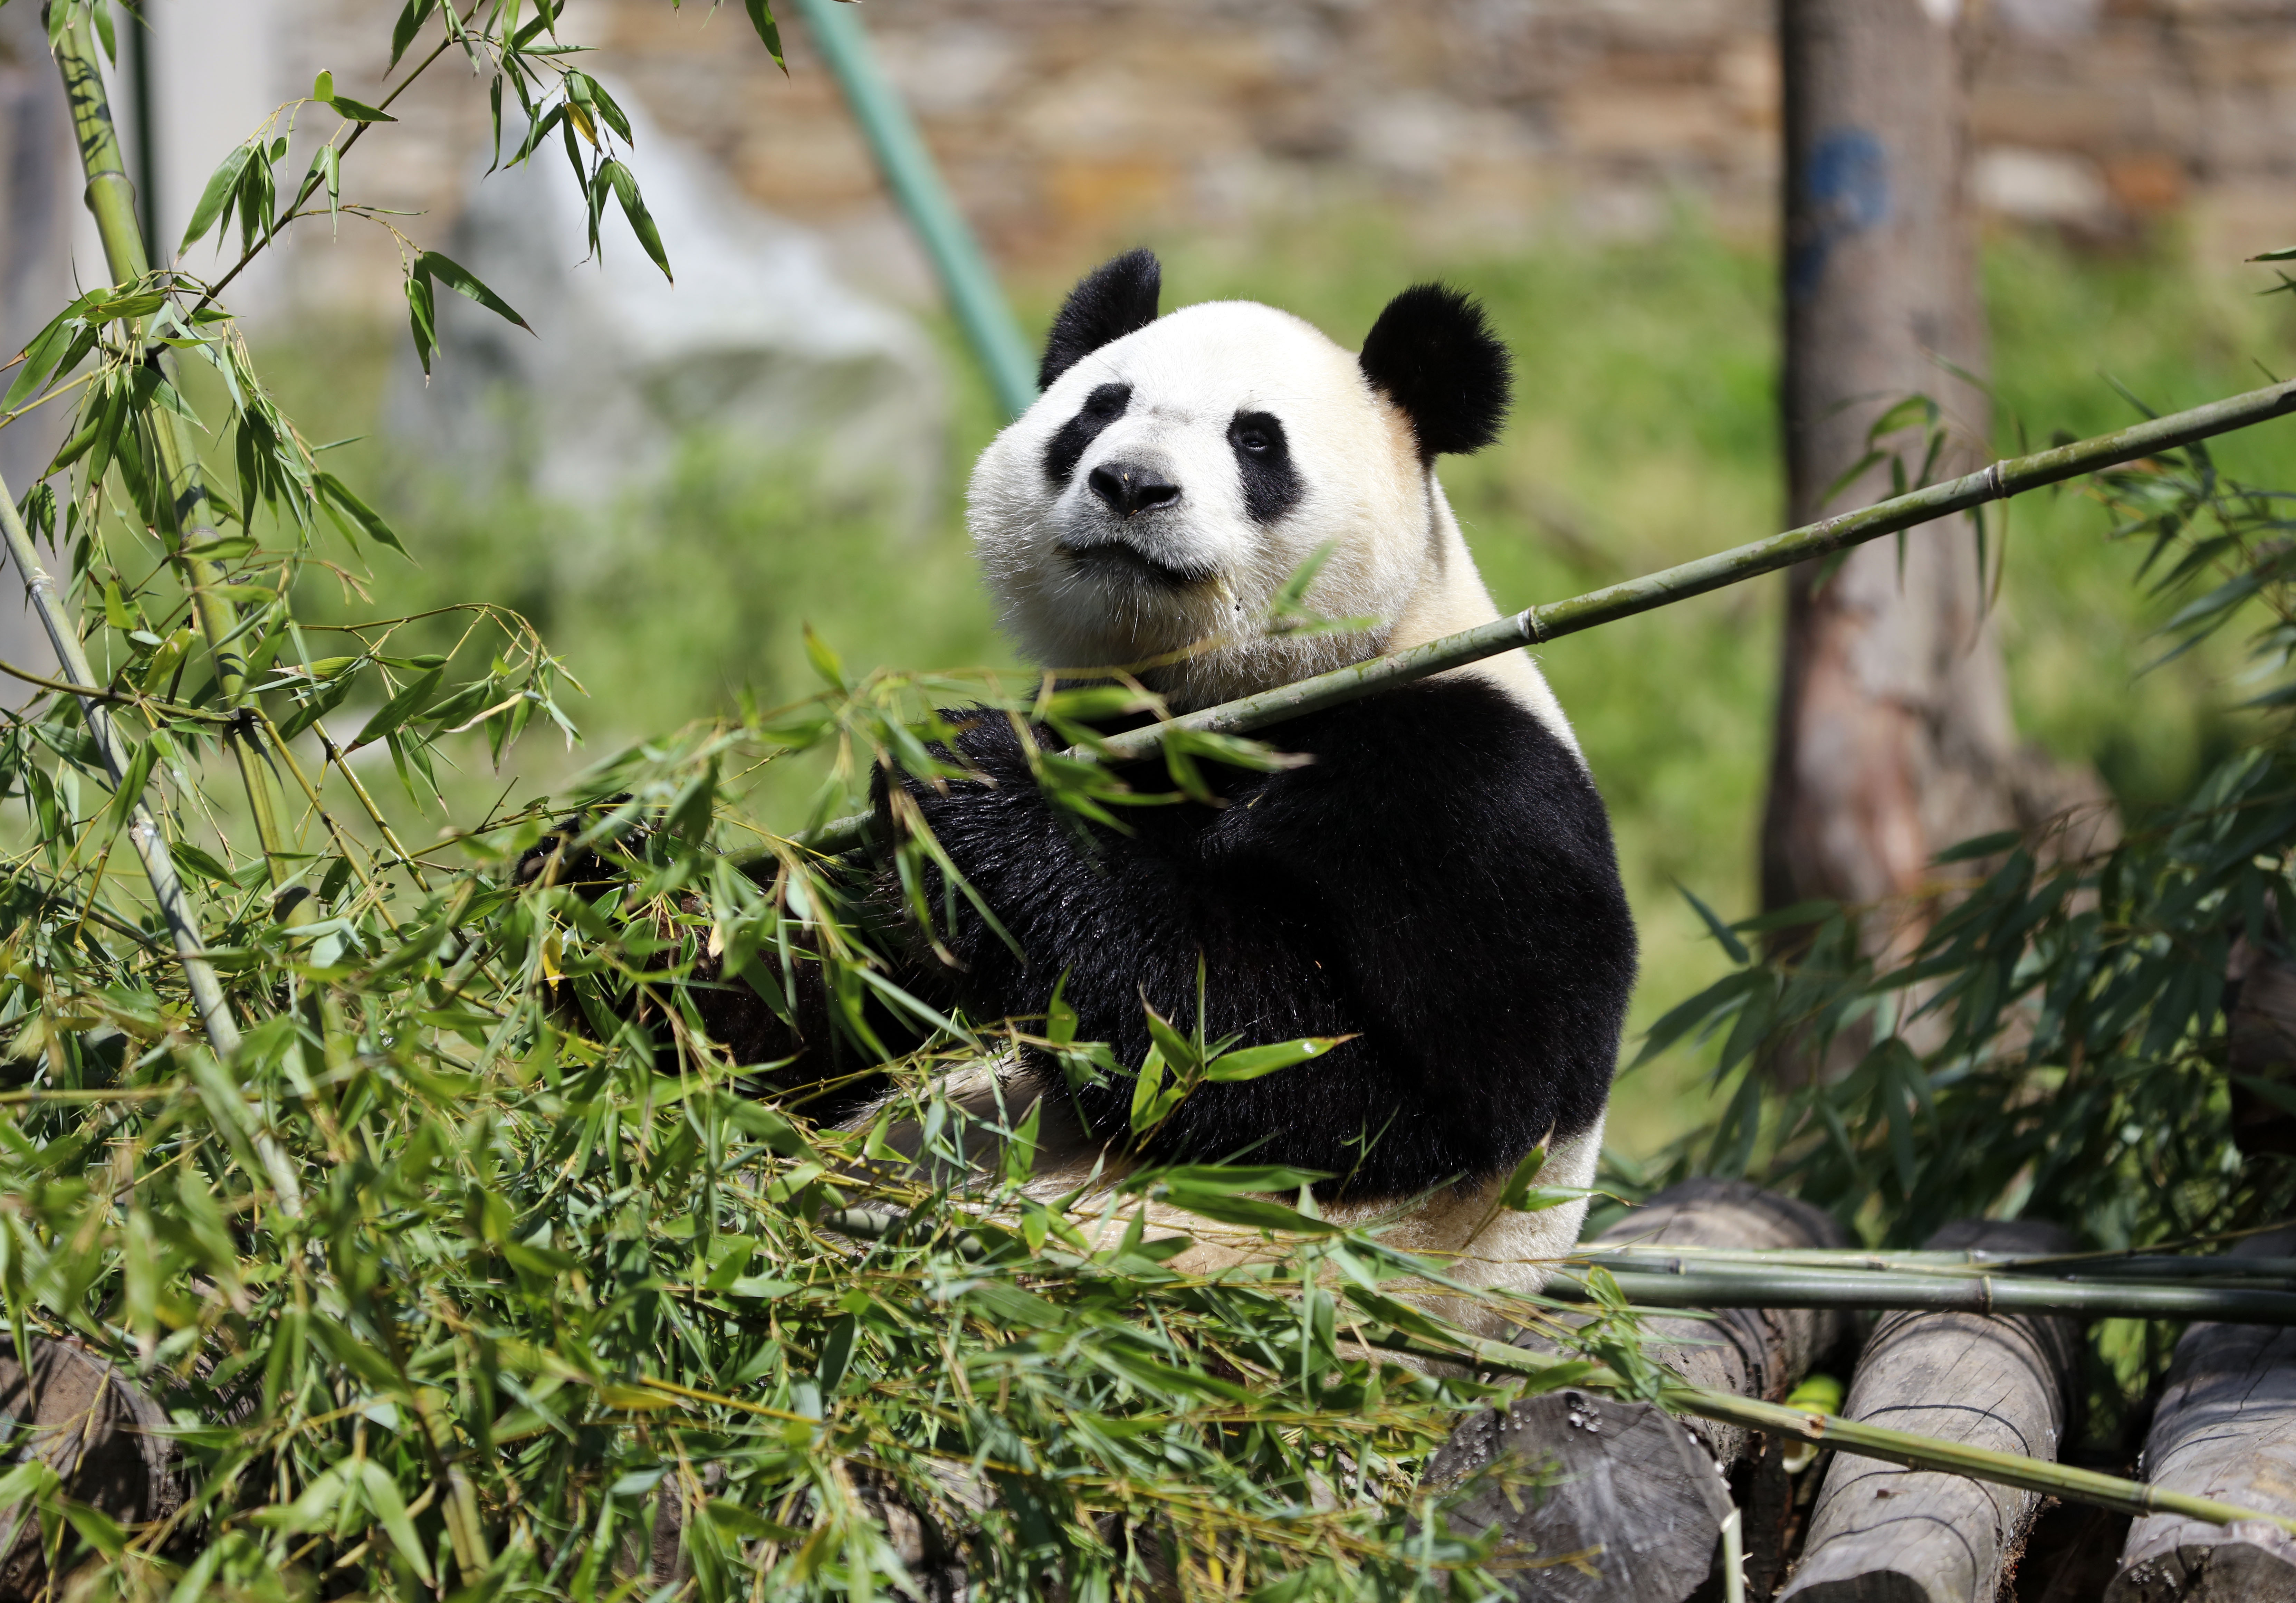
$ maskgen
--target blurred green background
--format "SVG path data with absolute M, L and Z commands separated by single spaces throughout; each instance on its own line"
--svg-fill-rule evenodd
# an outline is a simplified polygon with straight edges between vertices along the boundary
M 476 745 L 464 746 L 468 792 L 531 793 L 632 740 L 734 707 L 744 692 L 768 708 L 817 688 L 801 639 L 808 622 L 857 671 L 880 663 L 924 669 L 1011 664 L 972 564 L 963 523 L 963 481 L 997 418 L 952 327 L 939 325 L 955 399 L 939 510 L 920 530 L 802 489 L 773 454 L 695 444 L 661 488 L 601 508 L 519 496 L 475 500 L 369 438 L 340 448 L 339 473 L 381 490 L 416 564 L 382 556 L 373 604 L 330 603 L 370 618 L 481 596 L 525 611 L 586 686 L 586 751 L 530 736 L 512 776 L 489 776 Z M 1243 242 L 1160 237 L 1168 304 L 1243 296 L 1294 309 L 1351 348 L 1392 292 L 1433 274 L 1480 295 L 1518 358 L 1518 404 L 1498 445 L 1440 470 L 1488 582 L 1503 609 L 1559 597 L 1774 532 L 1784 506 L 1775 418 L 1777 325 L 1774 260 L 1685 219 L 1660 243 L 1596 249 L 1557 243 L 1498 257 L 1423 256 L 1391 219 L 1368 215 Z M 1753 849 L 1767 759 L 1781 580 L 1773 577 L 1560 642 L 1541 655 L 1611 806 L 1645 952 L 1635 1028 L 1720 971 L 1679 884 L 1733 917 L 1753 909 Z M 2176 239 L 2105 255 L 2021 231 L 1997 235 L 1986 251 L 1999 448 L 2100 432 L 2135 419 L 2112 380 L 2160 411 L 2183 407 L 2292 372 L 2291 309 L 2258 269 L 2203 278 Z M 2061 758 L 2093 762 L 2132 813 L 2178 796 L 2205 761 L 2241 737 L 2236 658 L 2201 652 L 2146 673 L 2161 613 L 2136 583 L 2142 542 L 2112 542 L 2103 511 L 2072 489 L 2014 504 L 1999 614 L 2021 731 Z M 401 328 L 392 325 L 279 341 L 261 357 L 314 438 L 372 434 Z M 1694 1056 L 1642 1070 L 1613 1102 L 1611 1141 L 1628 1155 L 1646 1155 L 1701 1117 L 1706 1089 Z M 2296 486 L 2296 425 L 2283 422 L 2220 442 L 2218 462 L 2250 481 Z M 750 805 L 784 830 L 800 825 L 818 776 L 774 767 L 757 775 Z M 1023 323 L 1041 331 L 1067 282 L 1013 285 Z

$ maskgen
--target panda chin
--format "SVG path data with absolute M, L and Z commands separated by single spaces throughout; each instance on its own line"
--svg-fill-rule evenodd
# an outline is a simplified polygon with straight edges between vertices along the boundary
M 1187 590 L 1207 584 L 1218 578 L 1214 570 L 1181 568 L 1157 560 L 1128 543 L 1119 540 L 1080 546 L 1062 544 L 1060 548 L 1078 573 L 1108 583 L 1135 587 L 1144 582 L 1169 590 Z

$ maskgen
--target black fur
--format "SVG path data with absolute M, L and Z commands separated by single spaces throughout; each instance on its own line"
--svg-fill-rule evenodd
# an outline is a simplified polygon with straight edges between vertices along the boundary
M 1052 326 L 1039 369 L 1039 390 L 1046 390 L 1085 356 L 1153 322 L 1158 317 L 1161 266 L 1153 252 L 1141 248 L 1111 259 L 1080 280 L 1065 300 Z
M 1435 283 L 1408 288 L 1388 304 L 1365 340 L 1358 363 L 1371 383 L 1395 402 L 1410 419 L 1423 463 L 1439 455 L 1475 452 L 1495 440 L 1511 401 L 1512 380 L 1508 352 L 1489 329 L 1480 305 L 1467 296 Z
M 1220 769 L 1227 803 L 1128 810 L 1133 834 L 1079 830 L 1045 802 L 1007 719 L 986 716 L 958 738 L 962 752 L 996 785 L 914 789 L 937 839 L 1028 955 L 1024 963 L 961 900 L 954 936 L 959 999 L 977 1019 L 1042 1015 L 1062 975 L 1083 1038 L 1109 1041 L 1122 1062 L 1138 1065 L 1149 1047 L 1142 999 L 1184 1028 L 1193 1024 L 1199 953 L 1209 971 L 1206 1034 L 1258 1044 L 1314 1035 L 1357 1034 L 1320 1059 L 1253 1081 L 1204 1084 L 1187 1098 L 1152 1142 L 1151 1156 L 1289 1163 L 1331 1173 L 1327 1196 L 1405 1196 L 1441 1182 L 1504 1172 L 1543 1138 L 1587 1130 L 1603 1110 L 1635 971 L 1635 936 L 1601 800 L 1578 760 L 1521 705 L 1487 682 L 1468 680 L 1402 688 L 1279 727 L 1274 743 L 1314 755 L 1311 765 L 1273 775 Z M 1086 1118 L 1103 1137 L 1124 1135 L 1131 1090 L 1128 1080 L 1081 1092 Z
M 1286 435 L 1280 421 L 1269 413 L 1240 411 L 1232 421 L 1227 436 L 1237 458 L 1249 516 L 1264 526 L 1275 522 L 1296 506 L 1303 491 L 1302 483 L 1290 456 Z
M 1128 411 L 1131 392 L 1130 385 L 1108 382 L 1091 390 L 1080 410 L 1057 431 L 1047 443 L 1043 460 L 1044 472 L 1054 484 L 1065 487 L 1091 441 Z

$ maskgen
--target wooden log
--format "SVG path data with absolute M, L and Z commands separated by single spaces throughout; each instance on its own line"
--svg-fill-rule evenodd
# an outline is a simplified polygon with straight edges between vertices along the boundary
M 2178 1344 L 2139 1465 L 2143 1477 L 2154 1484 L 2287 1517 L 2296 1517 L 2296 1329 L 2205 1322 L 2191 1325 Z M 2278 1527 L 2254 1521 L 2218 1527 L 2173 1516 L 2154 1515 L 2134 1520 L 2122 1552 L 2121 1567 L 2104 1594 L 2107 1603 L 2162 1603 L 2168 1599 L 2240 1599 L 2242 1603 L 2296 1603 L 2296 1540 Z M 2296 1250 L 2296 1228 L 2250 1238 L 2233 1248 L 2234 1255 L 2276 1255 Z
M 1496 1466 L 1492 1477 L 1452 1512 L 1454 1529 L 1502 1528 L 1514 1594 L 1551 1603 L 1680 1603 L 1710 1582 L 1723 1523 L 1734 1508 L 1727 1476 L 1777 1477 L 1776 1451 L 1738 1426 L 1677 1419 L 1651 1403 L 1615 1401 L 1567 1389 L 1469 1418 L 1429 1466 L 1430 1485 L 1452 1487 L 1474 1472 Z M 1693 1383 L 1777 1402 L 1853 1329 L 1850 1316 L 1835 1311 L 1727 1310 L 1710 1319 L 1652 1318 L 1645 1328 L 1682 1345 L 1654 1349 L 1654 1358 Z M 1846 1234 L 1823 1212 L 1742 1181 L 1695 1180 L 1666 1190 L 1594 1239 L 1600 1242 L 1760 1248 L 1845 1246 Z M 1749 1519 L 1750 1556 L 1759 1566 L 1764 1552 L 1759 1519 Z M 1552 1481 L 1541 1491 L 1524 1484 L 1534 1476 Z M 1777 1499 L 1748 1496 L 1766 1508 Z
M 29 1375 L 4 1334 L 0 1334 L 0 1417 L 6 1420 L 10 1446 L 5 1463 L 43 1460 L 61 1476 L 64 1494 L 130 1525 L 165 1517 L 181 1507 L 184 1495 L 174 1443 L 163 1433 L 171 1422 L 158 1403 L 117 1367 L 74 1344 L 34 1338 Z M 37 1512 L 29 1504 L 0 1504 L 0 1603 L 26 1603 L 57 1591 L 45 1570 Z
M 1830 1464 L 1810 1517 L 1802 1555 L 1781 1598 L 1812 1603 L 1993 1603 L 2013 1569 L 2043 1499 L 2040 1494 L 1838 1453 Z M 1877 1321 L 1860 1357 L 1843 1416 L 2027 1457 L 2054 1458 L 2068 1428 L 2080 1347 L 2079 1324 L 2072 1319 L 1937 1311 L 1893 1313 Z M 2038 1221 L 1964 1221 L 1947 1227 L 1927 1244 L 1930 1247 L 2038 1254 L 2068 1250 L 2070 1232 Z

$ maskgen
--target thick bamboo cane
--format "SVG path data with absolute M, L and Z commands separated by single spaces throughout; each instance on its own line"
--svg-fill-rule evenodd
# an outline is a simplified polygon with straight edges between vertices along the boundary
M 150 809 L 139 797 L 132 803 L 127 833 L 151 884 L 161 918 L 167 925 L 206 1035 L 218 1055 L 228 1056 L 238 1046 L 240 1034 L 213 968 L 202 955 L 203 942 L 189 912 L 166 839 Z M 0 535 L 4 535 L 7 555 L 23 579 L 33 606 L 49 637 L 65 679 L 90 693 L 99 689 L 77 632 L 21 520 L 8 485 L 0 481 Z M 82 693 L 78 700 L 115 792 L 130 770 L 130 757 L 106 704 L 94 695 Z
M 189 421 L 174 411 L 154 408 L 150 416 L 151 432 L 167 513 L 174 521 L 172 557 L 211 654 L 219 699 L 234 712 L 246 704 L 244 632 L 235 607 L 217 589 L 227 579 L 220 566 L 202 554 L 218 540 Z M 86 177 L 86 203 L 96 224 L 114 283 L 135 284 L 150 272 L 133 185 L 127 177 L 105 89 L 84 13 L 64 29 L 55 48 Z M 273 784 L 252 719 L 242 719 L 226 737 L 236 761 L 275 890 L 283 890 L 294 873 Z M 162 346 L 151 357 L 171 386 L 176 378 L 172 354 Z M 304 896 L 284 913 L 306 911 Z
M 1175 729 L 1242 735 L 1515 649 L 1538 645 L 1654 609 L 2030 490 L 2254 425 L 2296 411 L 2296 381 L 2290 381 L 2042 452 L 1997 461 L 1976 473 L 1749 544 L 1562 601 L 1540 605 L 1440 639 L 1112 736 L 1105 743 L 1104 756 L 1119 762 L 1149 755 Z M 870 824 L 869 814 L 832 820 L 799 839 L 808 848 L 833 855 L 862 843 Z M 760 851 L 736 855 L 742 867 L 771 867 L 771 853 Z M 1067 755 L 1086 760 L 1095 754 L 1079 748 Z

